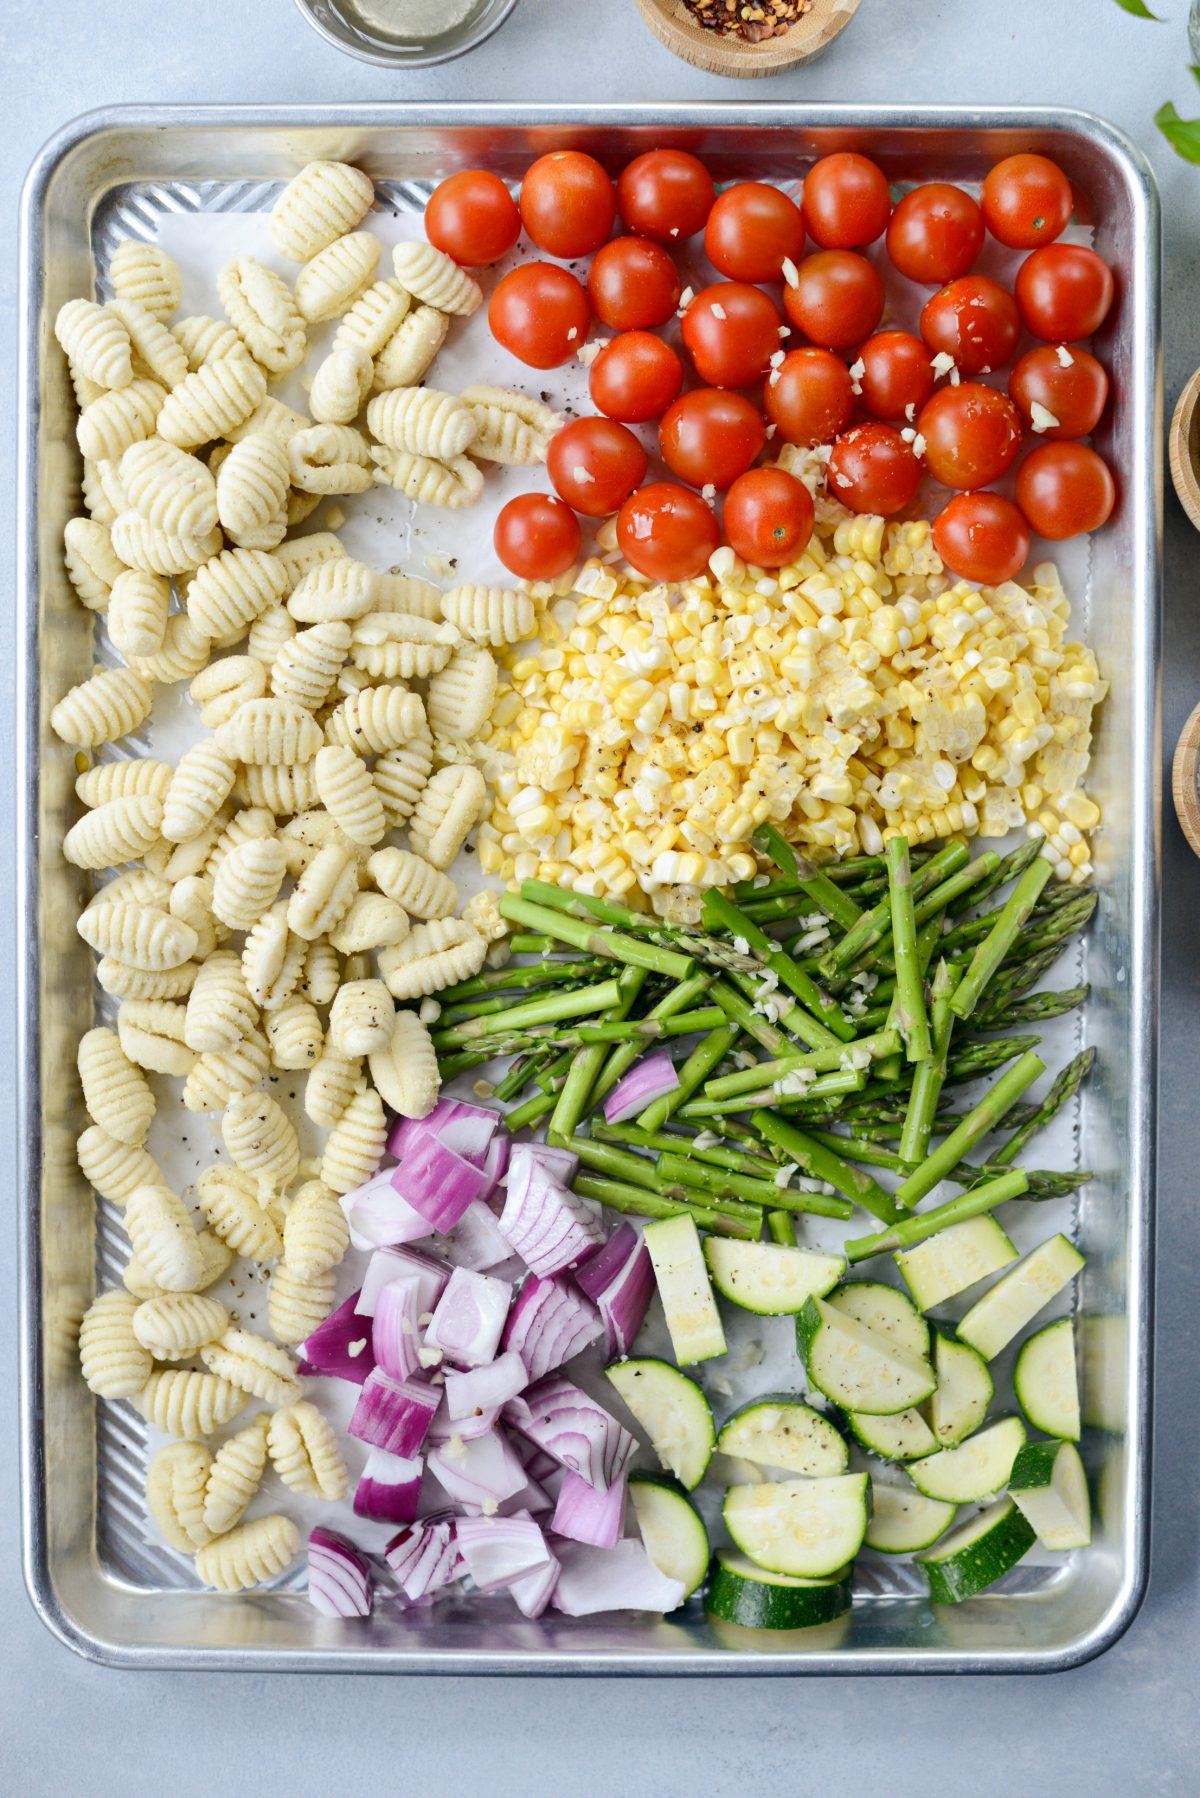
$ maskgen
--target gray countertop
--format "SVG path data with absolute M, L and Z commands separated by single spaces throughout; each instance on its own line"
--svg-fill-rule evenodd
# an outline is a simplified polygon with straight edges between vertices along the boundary
M 73 1658 L 38 1623 L 21 1588 L 12 1382 L 0 1386 L 0 1745 L 0 1787 L 14 1795 L 287 1794 L 292 1797 L 380 1786 L 442 1798 L 479 1792 L 586 1795 L 811 1788 L 856 1795 L 886 1781 L 892 1792 L 1082 1794 L 1099 1785 L 1138 1794 L 1196 1790 L 1197 1543 L 1200 1539 L 1196 1274 L 1200 1259 L 1200 1215 L 1194 1197 L 1200 1154 L 1200 1112 L 1191 1093 L 1200 1007 L 1200 875 L 1168 808 L 1163 825 L 1164 997 L 1153 1570 L 1148 1601 L 1126 1638 L 1096 1664 L 1052 1678 L 963 1681 L 480 1681 L 113 1674 Z M 400 77 L 343 58 L 304 26 L 289 0 L 203 0 L 203 4 L 0 0 L 0 54 L 5 72 L 0 397 L 12 445 L 16 189 L 37 146 L 72 114 L 117 102 L 736 98 L 770 107 L 775 100 L 1042 103 L 1078 106 L 1108 116 L 1148 151 L 1163 189 L 1167 408 L 1200 358 L 1200 311 L 1195 294 L 1200 217 L 1200 171 L 1177 160 L 1154 131 L 1153 111 L 1171 97 L 1185 116 L 1200 111 L 1200 97 L 1187 74 L 1186 0 L 1153 0 L 1166 24 L 1144 23 L 1101 0 L 865 0 L 853 25 L 816 67 L 759 83 L 728 83 L 690 71 L 642 28 L 631 0 L 520 0 L 511 21 L 483 49 L 442 68 Z M 1200 593 L 1196 539 L 1172 496 L 1167 501 L 1163 724 L 1168 751 L 1200 690 Z M 0 692 L 0 767 L 13 765 L 11 692 Z M 0 681 L 11 681 L 11 604 L 0 604 Z M 11 456 L 0 456 L 0 517 L 11 518 Z M 11 1257 L 0 1262 L 0 1314 L 13 1317 Z M 0 1138 L 11 1141 L 11 1080 L 0 1078 Z M 3 1007 L 0 1068 L 12 1068 L 11 1007 Z M 9 859 L 0 856 L 0 915 L 8 918 Z M 12 835 L 11 793 L 0 798 L 0 838 Z

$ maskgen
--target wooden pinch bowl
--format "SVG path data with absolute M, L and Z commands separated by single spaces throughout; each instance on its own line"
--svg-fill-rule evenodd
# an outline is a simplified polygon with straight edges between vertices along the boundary
M 1200 370 L 1196 370 L 1182 390 L 1175 407 L 1170 426 L 1168 444 L 1170 473 L 1178 498 L 1194 527 L 1200 531 Z
M 821 55 L 846 26 L 858 8 L 861 0 L 815 0 L 809 12 L 793 23 L 783 35 L 753 43 L 737 35 L 724 35 L 702 28 L 682 0 L 637 0 L 638 9 L 648 26 L 665 46 L 687 63 L 706 72 L 733 78 L 757 78 L 775 74 Z

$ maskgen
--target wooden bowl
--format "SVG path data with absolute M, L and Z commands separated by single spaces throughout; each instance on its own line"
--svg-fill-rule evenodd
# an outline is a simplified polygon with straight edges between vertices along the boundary
M 756 78 L 775 74 L 819 56 L 849 23 L 861 0 L 815 0 L 811 10 L 791 25 L 785 34 L 753 44 L 737 35 L 724 35 L 702 28 L 682 0 L 637 0 L 638 9 L 649 27 L 665 46 L 686 62 L 706 72 L 734 78 Z
M 1200 704 L 1191 713 L 1178 739 L 1173 759 L 1171 782 L 1173 803 L 1180 826 L 1193 852 L 1200 856 L 1200 741 Z
M 1178 498 L 1194 527 L 1200 531 L 1200 370 L 1196 371 L 1186 384 L 1179 396 L 1170 425 L 1168 446 L 1170 473 Z

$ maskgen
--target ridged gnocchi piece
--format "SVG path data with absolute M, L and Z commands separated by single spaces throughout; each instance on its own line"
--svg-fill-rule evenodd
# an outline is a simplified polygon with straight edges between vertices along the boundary
M 434 361 L 448 334 L 449 317 L 431 305 L 419 305 L 401 317 L 375 353 L 373 383 L 376 393 L 415 386 L 424 376 Z
M 335 1196 L 318 1180 L 311 1180 L 302 1185 L 294 1196 L 286 1216 L 283 1229 L 284 1257 L 289 1268 L 302 1280 L 311 1280 L 337 1267 L 344 1258 L 350 1243 L 346 1216 Z
M 228 445 L 235 445 L 250 436 L 266 435 L 285 449 L 297 431 L 307 428 L 312 420 L 305 414 L 269 394 L 264 397 L 250 414 L 227 433 Z
M 80 454 L 95 461 L 118 461 L 130 446 L 151 436 L 158 428 L 169 397 L 173 400 L 181 389 L 170 396 L 159 382 L 146 378 L 135 378 L 127 386 L 104 392 L 83 407 L 76 428 L 76 437 Z
M 184 1084 L 183 1103 L 187 1109 L 197 1112 L 215 1112 L 224 1110 L 234 1097 L 251 1092 L 263 1083 L 270 1071 L 270 1057 L 265 1037 L 256 1027 L 230 1049 L 199 1054 Z
M 147 1472 L 146 1498 L 151 1517 L 170 1546 L 188 1554 L 206 1545 L 213 1533 L 205 1524 L 203 1515 L 207 1482 L 212 1463 L 211 1451 L 199 1441 L 179 1441 L 163 1447 L 154 1457 Z
M 310 1279 L 304 1279 L 283 1262 L 278 1266 L 272 1278 L 268 1304 L 268 1323 L 274 1335 L 281 1341 L 295 1346 L 302 1343 L 334 1309 L 336 1289 L 336 1274 L 332 1270 Z
M 300 1534 L 295 1524 L 281 1513 L 255 1519 L 213 1539 L 196 1553 L 195 1564 L 198 1576 L 207 1585 L 221 1592 L 232 1593 L 248 1590 L 278 1576 L 294 1559 L 300 1547 Z
M 323 747 L 315 759 L 317 789 L 323 803 L 339 827 L 352 842 L 368 847 L 378 842 L 387 831 L 383 805 L 370 773 L 355 752 L 342 744 Z
M 330 1131 L 321 1162 L 320 1178 L 336 1195 L 346 1194 L 365 1182 L 376 1170 L 382 1157 L 387 1133 L 387 1123 L 381 1099 L 372 1088 L 364 1088 L 353 1096 Z
M 203 1526 L 209 1537 L 220 1536 L 231 1530 L 240 1520 L 259 1488 L 267 1462 L 267 1441 L 268 1413 L 260 1413 L 253 1422 L 227 1439 L 212 1458 L 202 1496 Z
M 251 701 L 215 732 L 217 744 L 227 755 L 242 762 L 260 765 L 296 764 L 308 762 L 315 756 L 322 743 L 322 730 L 307 710 L 291 701 L 272 697 Z
M 159 840 L 164 809 L 161 801 L 147 795 L 132 794 L 103 802 L 89 811 L 71 827 L 63 841 L 63 857 L 75 866 L 91 869 L 113 867 L 142 856 Z
M 368 870 L 380 891 L 411 915 L 423 921 L 449 917 L 457 909 L 458 897 L 456 885 L 448 875 L 411 851 L 388 847 L 377 851 L 368 859 Z
M 478 284 L 444 252 L 426 242 L 415 240 L 394 245 L 392 256 L 394 273 L 403 286 L 418 300 L 446 314 L 469 317 L 482 304 L 482 292 Z
M 163 800 L 173 774 L 173 768 L 169 763 L 151 757 L 129 757 L 99 764 L 80 774 L 75 781 L 75 794 L 85 806 L 94 807 L 116 798 L 143 796 Z
M 184 1039 L 186 1007 L 174 1001 L 130 998 L 119 1009 L 117 1023 L 121 1046 L 130 1060 L 146 1071 L 186 1077 L 196 1058 Z
M 240 706 L 252 700 L 265 696 L 267 688 L 267 671 L 258 659 L 250 655 L 227 656 L 212 663 L 191 681 L 190 694 L 199 708 L 202 722 L 213 731 L 233 716 Z
M 138 1188 L 147 1184 L 164 1183 L 165 1177 L 155 1161 L 144 1148 L 124 1143 L 99 1125 L 92 1125 L 83 1131 L 77 1140 L 76 1150 L 78 1163 L 87 1182 L 101 1197 L 122 1206 Z
M 51 711 L 49 724 L 59 738 L 76 748 L 93 748 L 131 734 L 146 720 L 152 708 L 153 692 L 150 683 L 130 669 L 108 669 L 98 668 L 84 681 L 73 687 Z
M 374 282 L 353 304 L 342 319 L 335 334 L 332 347 L 334 352 L 349 348 L 362 350 L 373 359 L 383 350 L 402 324 L 412 305 L 411 296 L 396 279 L 389 277 Z
M 233 847 L 221 861 L 213 882 L 213 905 L 216 915 L 232 930 L 250 931 L 276 901 L 286 872 L 285 854 L 282 845 L 272 836 L 256 836 Z
M 296 877 L 306 869 L 320 849 L 331 843 L 338 843 L 350 852 L 352 845 L 331 815 L 317 804 L 313 809 L 294 814 L 279 830 L 278 838 L 285 852 L 287 871 Z
M 346 556 L 322 560 L 305 573 L 294 587 L 287 601 L 288 614 L 301 625 L 333 621 L 353 621 L 371 610 L 376 580 L 375 572 L 364 564 Z
M 294 993 L 285 1003 L 266 1017 L 266 1029 L 272 1064 L 276 1069 L 307 1071 L 315 1064 L 323 1048 L 324 1035 L 318 1013 L 310 1001 Z
M 288 927 L 288 901 L 278 901 L 258 919 L 247 934 L 242 953 L 242 968 L 249 994 L 263 1012 L 277 1010 L 295 990 L 303 973 L 306 953 L 306 942 Z
M 64 302 L 56 316 L 54 330 L 57 340 L 73 366 L 87 379 L 102 389 L 125 389 L 133 380 L 132 350 L 129 336 L 120 320 L 111 309 L 88 299 L 79 298 Z
M 105 526 L 110 526 L 120 511 L 128 508 L 126 498 L 122 493 L 110 497 L 104 471 L 112 471 L 113 464 L 95 462 L 84 457 L 81 484 L 83 502 L 87 513 L 95 521 Z M 114 498 L 120 502 L 114 504 Z
M 287 920 L 290 931 L 307 942 L 327 934 L 344 916 L 358 891 L 358 869 L 356 859 L 339 842 L 333 842 L 320 849 L 300 875 L 287 905 Z
M 108 309 L 125 328 L 132 346 L 135 372 L 148 374 L 170 391 L 189 373 L 186 354 L 163 321 L 136 301 L 117 297 L 109 303 Z
M 189 1440 L 196 1440 L 213 1434 L 246 1407 L 247 1395 L 227 1381 L 208 1371 L 168 1368 L 154 1371 L 133 1403 L 146 1420 L 166 1434 Z
M 130 1194 L 125 1206 L 123 1221 L 136 1255 L 148 1274 L 164 1292 L 185 1292 L 197 1290 L 204 1272 L 205 1258 L 192 1217 L 182 1200 L 164 1184 L 146 1184 L 138 1187 Z
M 126 1056 L 114 1031 L 105 1027 L 97 1027 L 84 1033 L 79 1044 L 77 1059 L 85 1106 L 94 1123 L 120 1143 L 136 1147 L 143 1144 L 155 1113 L 156 1101 L 142 1071 Z
M 333 711 L 326 723 L 327 742 L 348 747 L 360 755 L 378 755 L 400 747 L 425 730 L 425 709 L 419 697 L 401 686 L 383 685 L 351 695 Z
M 533 602 L 527 592 L 478 584 L 463 584 L 450 589 L 442 597 L 442 615 L 473 643 L 498 647 L 523 641 L 535 635 L 536 619 Z
M 261 663 L 267 684 L 277 656 L 296 634 L 297 625 L 283 603 L 268 605 L 253 621 L 248 634 L 246 648 L 248 655 Z
M 168 909 L 171 896 L 170 883 L 157 873 L 145 867 L 133 867 L 105 882 L 93 895 L 84 909 L 91 912 L 103 905 L 121 902 L 150 904 Z
M 134 301 L 159 318 L 167 318 L 182 301 L 182 277 L 178 266 L 170 255 L 158 246 L 126 238 L 120 242 L 109 259 L 109 281 L 118 298 Z
M 190 993 L 185 1010 L 184 1037 L 188 1046 L 199 1054 L 233 1049 L 258 1023 L 258 1012 L 245 984 L 240 956 L 232 950 L 216 950 L 203 964 Z
M 340 237 L 356 229 L 373 205 L 375 188 L 370 177 L 352 165 L 331 159 L 310 161 L 284 188 L 270 213 L 269 230 L 276 247 L 293 262 L 308 262 Z
M 481 816 L 486 802 L 486 786 L 481 772 L 471 764 L 452 764 L 438 770 L 427 783 L 409 820 L 409 835 L 413 850 L 442 870 L 448 867 L 460 850 L 470 830 Z
M 200 1356 L 209 1370 L 265 1403 L 280 1405 L 295 1401 L 300 1392 L 295 1363 L 285 1348 L 241 1327 L 229 1326 L 219 1339 L 201 1347 Z
M 205 739 L 186 751 L 179 760 L 163 809 L 161 833 L 168 841 L 179 843 L 190 841 L 210 823 L 226 800 L 232 788 L 237 770 L 235 760 L 221 750 L 215 739 Z
M 347 345 L 340 349 L 334 349 L 317 368 L 309 397 L 313 417 L 321 424 L 350 425 L 357 416 L 371 388 L 373 373 L 373 362 L 366 350 L 360 346 Z
M 322 1128 L 331 1130 L 363 1083 L 362 1065 L 359 1059 L 341 1056 L 327 1042 L 310 1072 L 305 1087 L 304 1106 L 307 1117 Z
M 288 449 L 291 481 L 293 486 L 305 492 L 320 495 L 345 495 L 367 491 L 373 484 L 374 477 L 370 453 L 366 439 L 351 425 L 315 424 L 293 436 Z
M 220 550 L 221 538 L 217 528 L 202 536 L 181 535 L 166 532 L 150 524 L 138 511 L 128 511 L 119 515 L 111 528 L 113 547 L 127 567 L 162 576 L 171 576 L 193 572 Z
M 373 768 L 373 778 L 383 804 L 388 827 L 393 828 L 408 821 L 430 775 L 433 760 L 432 741 L 427 729 L 422 729 L 407 742 L 379 756 Z
M 99 1294 L 84 1314 L 79 1330 L 79 1354 L 83 1377 L 90 1390 L 100 1397 L 112 1400 L 134 1397 L 140 1393 L 153 1370 L 153 1358 L 137 1339 L 132 1326 L 139 1302 L 121 1287 Z
M 310 259 L 297 277 L 294 293 L 297 306 L 304 320 L 311 324 L 338 317 L 347 311 L 375 281 L 381 255 L 381 244 L 371 233 L 360 231 L 344 234 Z
M 268 1430 L 268 1449 L 273 1467 L 285 1485 L 297 1493 L 334 1502 L 346 1497 L 349 1489 L 349 1476 L 333 1430 L 323 1414 L 310 1401 L 302 1400 L 273 1413 Z
M 413 1010 L 396 1010 L 392 1031 L 387 1043 L 370 1053 L 368 1063 L 371 1080 L 386 1105 L 400 1116 L 419 1119 L 428 1115 L 436 1103 L 441 1084 L 436 1054 L 429 1031 Z
M 150 1276 L 136 1257 L 131 1255 L 122 1273 L 122 1286 L 141 1302 L 153 1297 L 161 1296 L 162 1290 Z
M 281 648 L 275 659 L 271 673 L 271 690 L 277 696 L 315 712 L 329 697 L 351 645 L 351 627 L 345 620 L 330 619 L 300 631 Z
M 294 1126 L 275 1100 L 264 1094 L 244 1094 L 232 1100 L 222 1123 L 222 1135 L 227 1150 L 237 1167 L 257 1178 L 262 1186 L 269 1186 L 279 1193 L 285 1191 L 295 1179 L 300 1162 L 299 1145 Z
M 206 826 L 193 837 L 181 843 L 173 845 L 164 840 L 153 850 L 153 864 L 149 855 L 146 859 L 148 866 L 152 865 L 173 885 L 194 875 L 203 873 L 212 850 L 226 828 L 233 814 L 231 804 L 225 803 Z
M 474 443 L 479 428 L 473 413 L 456 395 L 425 387 L 408 387 L 386 391 L 371 401 L 367 409 L 367 428 L 379 442 L 390 448 L 445 460 L 465 453 Z
M 301 988 L 303 995 L 316 1005 L 325 1005 L 331 1002 L 341 980 L 341 965 L 337 954 L 327 940 L 319 939 L 309 944 L 305 962 Z
M 482 471 L 468 456 L 457 456 L 443 462 L 421 455 L 381 448 L 371 452 L 378 468 L 375 479 L 402 492 L 415 503 L 443 509 L 464 509 L 476 504 L 482 493 L 484 479 Z
M 279 765 L 248 765 L 243 769 L 242 780 L 245 798 L 253 808 L 264 807 L 280 817 L 305 811 L 319 803 L 312 761 L 295 766 Z
M 223 309 L 254 360 L 276 378 L 296 368 L 304 358 L 307 345 L 306 326 L 287 281 L 249 254 L 241 254 L 220 270 L 217 276 L 217 290 Z
M 476 458 L 507 466 L 534 465 L 545 460 L 550 440 L 562 423 L 561 417 L 541 401 L 516 391 L 489 384 L 473 384 L 462 391 L 460 398 L 473 412 L 479 429 L 471 450 Z
M 286 536 L 287 495 L 290 482 L 290 466 L 287 448 L 265 433 L 254 433 L 233 446 L 219 469 L 216 486 L 218 516 L 223 530 L 241 548 L 272 551 Z
M 206 1169 L 196 1182 L 200 1207 L 212 1231 L 233 1253 L 258 1262 L 274 1261 L 282 1252 L 282 1237 L 277 1223 L 260 1199 L 257 1177 L 238 1169 L 218 1164 Z
M 70 520 L 64 528 L 64 558 L 69 579 L 81 603 L 91 611 L 103 612 L 109 605 L 113 588 L 124 571 L 124 564 L 114 550 L 109 529 L 94 518 L 77 517 Z
M 395 1008 L 383 982 L 377 978 L 347 981 L 340 987 L 331 1007 L 328 1031 L 329 1041 L 337 1052 L 348 1057 L 362 1057 L 385 1045 L 391 1037 Z
M 214 900 L 216 878 L 226 858 L 234 849 L 251 840 L 264 840 L 275 836 L 277 827 L 274 816 L 265 808 L 247 806 L 232 815 L 212 844 L 204 865 L 204 875 L 214 883 Z
M 198 971 L 198 964 L 186 963 L 177 968 L 160 971 L 133 970 L 113 957 L 105 957 L 97 964 L 96 977 L 102 989 L 111 996 L 120 999 L 176 999 L 186 996 L 190 991 Z
M 398 611 L 369 613 L 355 623 L 350 651 L 353 662 L 374 679 L 404 681 L 427 678 L 446 666 L 459 635 L 454 626 Z
M 286 589 L 286 575 L 278 560 L 268 551 L 237 547 L 224 550 L 205 562 L 192 579 L 187 592 L 187 616 L 195 629 L 222 647 L 239 640 L 260 614 L 280 599 Z
M 373 609 L 375 613 L 400 612 L 436 622 L 441 620 L 441 590 L 430 581 L 394 570 L 377 575 Z
M 78 934 L 99 954 L 115 956 L 128 966 L 152 972 L 178 966 L 194 957 L 198 944 L 197 934 L 192 927 L 158 907 L 119 901 L 83 912 L 77 923 Z
M 358 894 L 345 916 L 330 936 L 333 946 L 345 955 L 361 954 L 402 941 L 409 933 L 410 925 L 408 917 L 400 905 L 381 893 L 363 891 Z
M 142 570 L 125 570 L 117 578 L 111 591 L 108 610 L 108 630 L 112 642 L 122 655 L 132 658 L 156 654 L 162 649 L 166 633 L 170 602 L 170 583 L 166 577 Z
M 227 933 L 216 918 L 212 908 L 212 881 L 202 874 L 193 874 L 180 879 L 171 888 L 169 904 L 170 915 L 191 927 L 198 939 L 193 959 L 202 963 L 215 952 L 219 943 Z
M 161 649 L 151 655 L 134 658 L 131 665 L 133 671 L 145 680 L 172 684 L 191 679 L 208 663 L 213 640 L 196 629 L 185 612 L 169 616 Z
M 430 679 L 426 694 L 427 715 L 433 729 L 444 742 L 468 742 L 480 736 L 489 720 L 495 700 L 499 676 L 497 664 L 487 649 L 462 647 L 454 652 L 446 666 Z
M 206 315 L 192 315 L 179 320 L 171 327 L 172 334 L 183 348 L 188 359 L 189 372 L 232 355 L 244 357 L 246 353 L 244 344 L 228 321 L 215 319 Z
M 151 1356 L 160 1361 L 175 1361 L 189 1359 L 203 1347 L 219 1338 L 228 1326 L 229 1318 L 225 1306 L 216 1299 L 193 1292 L 167 1292 L 139 1304 L 133 1315 L 132 1326 L 136 1339 Z
M 381 951 L 378 958 L 379 969 L 392 997 L 401 1001 L 417 999 L 436 993 L 446 986 L 471 977 L 482 967 L 487 948 L 486 940 L 468 924 L 451 917 L 414 926 L 408 938 L 400 944 Z
M 266 374 L 245 350 L 202 362 L 161 403 L 154 424 L 159 436 L 185 450 L 226 437 L 253 414 L 266 395 Z M 93 452 L 80 444 L 86 454 Z

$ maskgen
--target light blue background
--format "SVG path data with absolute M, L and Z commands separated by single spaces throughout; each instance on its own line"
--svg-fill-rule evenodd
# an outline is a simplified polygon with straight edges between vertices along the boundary
M 1200 1790 L 1197 1713 L 1200 1378 L 1196 1283 L 1200 1259 L 1200 1108 L 1195 1101 L 1200 872 L 1169 814 L 1163 828 L 1165 943 L 1154 1560 L 1149 1600 L 1125 1640 L 1095 1665 L 1056 1678 L 943 1681 L 483 1681 L 111 1674 L 77 1660 L 47 1635 L 27 1603 L 19 1571 L 14 1408 L 9 1380 L 0 1385 L 0 1788 L 24 1798 L 237 1794 L 237 1798 L 362 1793 L 590 1798 L 813 1791 L 833 1797 L 870 1792 L 1071 1798 L 1098 1790 L 1144 1795 Z M 0 0 L 2 251 L 0 255 L 0 391 L 7 430 L 0 458 L 0 519 L 11 520 L 16 198 L 35 148 L 68 117 L 101 104 L 159 102 L 737 98 L 770 107 L 777 100 L 1067 104 L 1113 119 L 1149 152 L 1162 186 L 1165 228 L 1167 409 L 1200 357 L 1200 172 L 1177 160 L 1154 131 L 1152 112 L 1169 97 L 1186 117 L 1200 108 L 1187 68 L 1186 0 L 1154 0 L 1167 24 L 1132 20 L 1110 0 L 865 0 L 850 29 L 816 67 L 758 83 L 726 83 L 685 68 L 648 36 L 630 0 L 520 0 L 512 20 L 481 50 L 442 68 L 400 78 L 344 58 L 307 29 L 288 0 Z M 1164 735 L 1168 750 L 1200 690 L 1197 540 L 1172 497 L 1167 503 Z M 12 767 L 12 605 L 0 583 L 0 768 Z M 0 783 L 0 917 L 10 918 L 12 794 Z M 0 1253 L 0 1315 L 13 1317 L 11 1259 Z M 0 1075 L 0 1140 L 12 1140 L 10 1080 Z M 12 1068 L 11 1004 L 0 1021 L 0 1069 Z

